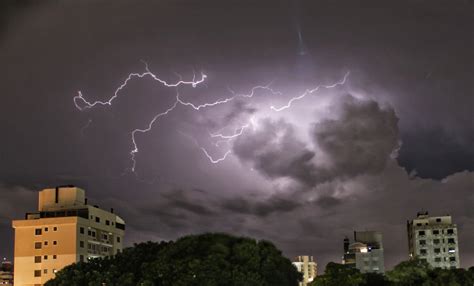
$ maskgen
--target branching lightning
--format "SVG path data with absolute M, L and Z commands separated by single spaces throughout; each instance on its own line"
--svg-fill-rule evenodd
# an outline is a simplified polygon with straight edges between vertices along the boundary
M 280 107 L 276 107 L 272 106 L 270 108 L 275 111 L 278 112 L 290 108 L 293 102 L 302 99 L 308 95 L 318 91 L 322 88 L 329 89 L 336 87 L 340 85 L 344 85 L 350 73 L 350 71 L 348 71 L 344 76 L 342 80 L 336 83 L 329 85 L 319 85 L 312 89 L 307 90 L 302 94 L 296 97 L 291 98 L 286 105 Z
M 228 103 L 239 97 L 246 98 L 252 98 L 258 90 L 266 91 L 273 95 L 280 95 L 282 94 L 270 88 L 270 84 L 266 85 L 261 85 L 253 87 L 248 94 L 239 94 L 229 89 L 232 96 L 211 102 L 200 104 L 195 104 L 191 102 L 183 100 L 177 92 L 175 102 L 164 111 L 157 114 L 149 121 L 145 128 L 139 128 L 132 130 L 131 134 L 132 150 L 129 152 L 132 163 L 130 170 L 135 173 L 136 163 L 137 165 L 136 156 L 139 150 L 136 138 L 137 133 L 146 133 L 150 131 L 155 123 L 161 118 L 166 116 L 174 110 L 179 105 L 189 107 L 196 111 L 200 111 L 202 109 L 209 108 Z M 167 87 L 177 87 L 183 85 L 188 85 L 195 87 L 205 82 L 207 75 L 203 73 L 200 74 L 200 78 L 196 80 L 195 74 L 192 80 L 186 82 L 178 73 L 179 81 L 171 83 L 161 79 L 149 70 L 148 64 L 144 61 L 145 67 L 145 71 L 141 73 L 130 73 L 115 91 L 112 97 L 105 101 L 88 101 L 79 90 L 77 95 L 73 97 L 73 102 L 77 109 L 81 111 L 99 106 L 111 106 L 114 100 L 118 97 L 120 92 L 126 87 L 130 80 L 137 78 L 151 77 L 154 80 Z M 218 140 L 213 144 L 218 147 L 222 143 L 229 143 L 236 138 L 243 135 L 246 129 L 252 126 L 255 131 L 257 126 L 253 115 L 247 123 L 236 129 L 231 134 L 215 133 L 210 133 L 208 137 Z M 345 84 L 350 72 L 347 72 L 341 81 L 335 83 L 330 85 L 319 85 L 313 89 L 309 89 L 299 96 L 291 98 L 286 105 L 279 107 L 270 106 L 270 109 L 277 112 L 290 108 L 293 102 L 301 99 L 308 95 L 316 92 L 322 88 L 329 89 Z M 195 138 L 179 131 L 182 134 L 191 139 L 194 143 L 204 154 L 210 163 L 216 164 L 222 162 L 232 153 L 231 150 L 226 151 L 220 158 L 214 158 L 204 147 L 200 146 Z

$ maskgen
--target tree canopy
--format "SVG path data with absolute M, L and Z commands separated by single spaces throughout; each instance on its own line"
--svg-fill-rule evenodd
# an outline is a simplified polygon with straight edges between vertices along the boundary
M 270 242 L 241 237 L 236 237 L 224 234 L 202 234 L 183 237 L 175 242 L 166 242 L 156 243 L 150 242 L 137 244 L 112 257 L 94 259 L 88 262 L 79 262 L 66 267 L 57 273 L 56 278 L 47 282 L 45 286 L 102 285 L 123 285 L 164 286 L 170 285 L 179 286 L 205 285 L 266 286 L 297 286 L 301 276 L 289 260 Z
M 393 270 L 387 272 L 385 275 L 373 273 L 360 273 L 359 270 L 335 263 L 329 263 L 324 274 L 317 277 L 310 285 L 311 286 L 407 286 L 466 286 L 474 285 L 474 269 L 472 266 L 469 270 L 461 269 L 448 269 L 432 268 L 426 261 L 416 259 L 402 262 L 395 266 Z

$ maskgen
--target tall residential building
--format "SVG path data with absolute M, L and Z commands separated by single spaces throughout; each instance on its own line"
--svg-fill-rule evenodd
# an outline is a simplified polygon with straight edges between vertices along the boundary
M 382 234 L 380 232 L 372 231 L 354 231 L 354 242 L 350 243 L 349 239 L 346 237 L 343 244 L 344 248 L 343 264 L 359 269 L 363 273 L 384 273 L 384 255 Z
M 33 286 L 42 285 L 54 277 L 57 271 L 70 264 L 77 262 L 87 261 L 88 259 L 113 255 L 121 251 L 125 228 L 125 222 L 111 210 L 110 212 L 95 206 L 88 205 L 84 190 L 73 186 L 63 186 L 54 188 L 45 189 L 39 192 L 38 212 L 26 213 L 24 220 L 14 220 L 12 224 L 15 231 L 14 253 L 15 281 L 15 286 Z
M 0 285 L 5 286 L 12 286 L 13 284 L 13 267 L 12 263 L 4 258 L 0 266 Z
M 457 226 L 453 223 L 450 215 L 430 217 L 427 212 L 419 212 L 416 219 L 407 222 L 408 239 L 409 247 L 409 255 L 411 259 L 417 257 L 428 262 L 433 267 L 446 268 L 460 268 L 459 252 L 457 230 Z
M 293 265 L 295 265 L 299 272 L 303 274 L 303 281 L 299 283 L 299 286 L 305 286 L 309 283 L 313 281 L 317 275 L 317 263 L 314 261 L 313 256 L 298 256 L 293 260 Z

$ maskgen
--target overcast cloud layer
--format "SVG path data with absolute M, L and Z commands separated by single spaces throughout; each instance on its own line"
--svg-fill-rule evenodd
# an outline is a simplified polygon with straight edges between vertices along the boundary
M 328 261 L 341 261 L 342 239 L 356 230 L 378 230 L 383 232 L 387 268 L 407 258 L 406 222 L 423 209 L 434 215 L 451 214 L 458 225 L 462 267 L 474 266 L 474 164 L 474 109 L 472 78 L 472 1 L 448 1 L 368 1 L 363 4 L 346 1 L 158 1 L 134 1 L 133 5 L 124 1 L 2 1 L 0 39 L 0 83 L 1 89 L 0 120 L 0 239 L 0 256 L 12 257 L 11 220 L 36 209 L 37 190 L 47 186 L 74 184 L 85 189 L 90 201 L 105 208 L 113 207 L 127 222 L 126 244 L 147 240 L 174 239 L 185 234 L 218 231 L 272 240 L 288 256 L 314 255 L 322 269 Z M 132 80 L 120 92 L 113 105 L 79 111 L 72 100 L 79 90 L 91 101 L 109 99 L 130 72 L 144 73 L 145 67 L 141 60 L 145 60 L 153 72 L 169 82 L 196 77 L 202 72 L 207 73 L 205 84 L 168 88 L 148 77 Z M 195 110 L 189 106 L 180 105 L 156 121 L 149 132 L 136 134 L 135 172 L 131 172 L 132 130 L 146 128 L 153 117 L 173 106 L 178 93 L 181 100 L 198 105 L 240 94 L 251 95 L 253 86 L 270 84 L 272 91 L 264 88 L 254 89 L 253 97 L 239 96 L 225 104 Z M 290 99 L 318 86 L 340 82 L 350 70 L 346 83 L 310 94 L 280 112 L 270 107 L 284 107 Z M 220 140 L 215 134 L 233 135 L 240 131 L 241 135 L 231 140 Z M 214 159 L 228 155 L 225 160 L 213 165 L 202 148 Z

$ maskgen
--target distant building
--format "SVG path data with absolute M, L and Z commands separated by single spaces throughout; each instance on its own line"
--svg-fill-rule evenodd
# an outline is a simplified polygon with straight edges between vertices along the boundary
M 305 286 L 309 283 L 313 281 L 317 275 L 317 263 L 314 261 L 313 256 L 298 256 L 294 259 L 293 264 L 295 265 L 299 272 L 303 274 L 303 281 L 299 283 L 299 286 Z
M 354 242 L 350 243 L 349 239 L 346 237 L 343 244 L 344 246 L 343 264 L 359 269 L 363 273 L 384 273 L 384 255 L 382 234 L 380 232 L 372 231 L 354 231 Z
M 114 255 L 122 250 L 122 245 L 125 227 L 125 222 L 111 210 L 110 212 L 103 210 L 96 206 L 88 206 L 84 190 L 71 186 L 64 186 L 43 190 L 39 192 L 38 212 L 27 213 L 24 220 L 14 220 L 12 224 L 15 231 L 14 252 L 15 276 L 15 285 L 42 285 L 54 277 L 57 271 L 70 264 L 87 260 L 93 258 Z
M 13 267 L 12 263 L 4 258 L 0 266 L 0 285 L 5 286 L 12 286 L 13 284 Z
M 408 239 L 409 247 L 409 255 L 411 259 L 417 257 L 428 262 L 433 267 L 448 269 L 460 268 L 459 251 L 457 229 L 456 224 L 453 224 L 451 215 L 430 217 L 427 212 L 419 212 L 416 219 L 407 222 Z

